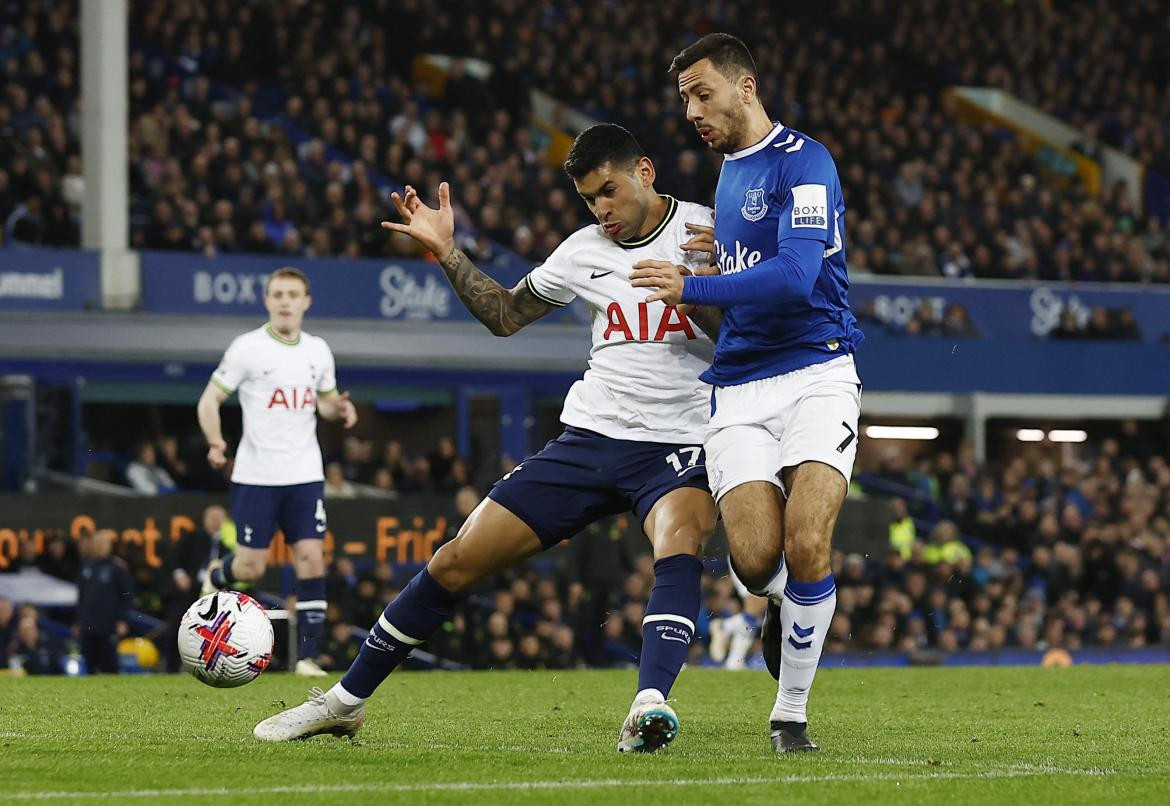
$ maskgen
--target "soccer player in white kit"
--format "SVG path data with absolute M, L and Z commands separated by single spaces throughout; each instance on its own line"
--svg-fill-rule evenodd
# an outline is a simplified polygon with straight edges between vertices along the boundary
M 216 470 L 225 466 L 227 446 L 221 431 L 220 405 L 237 390 L 243 414 L 243 435 L 235 456 L 231 480 L 231 516 L 238 529 L 238 548 L 209 569 L 208 580 L 210 589 L 230 589 L 238 581 L 249 582 L 259 579 L 265 572 L 270 541 L 278 524 L 293 550 L 297 585 L 298 660 L 295 672 L 305 676 L 325 676 L 314 659 L 325 616 L 326 601 L 323 541 L 326 530 L 322 457 L 316 434 L 317 416 L 342 421 L 347 429 L 357 422 L 357 412 L 347 394 L 337 392 L 334 358 L 325 340 L 302 331 L 303 318 L 311 303 L 306 276 L 295 268 L 279 268 L 267 279 L 264 299 L 270 320 L 261 328 L 242 334 L 232 342 L 200 398 L 197 411 L 200 425 L 209 445 L 208 461 Z
M 654 167 L 628 130 L 607 124 L 591 127 L 577 136 L 564 167 L 599 223 L 579 230 L 513 289 L 505 289 L 477 268 L 455 245 L 449 187 L 440 184 L 438 210 L 425 206 L 411 187 L 393 199 L 405 223 L 383 222 L 385 228 L 409 234 L 435 254 L 464 305 L 496 335 L 506 336 L 580 297 L 592 310 L 592 348 L 587 373 L 570 390 L 561 413 L 565 431 L 499 481 L 450 542 L 445 545 L 382 614 L 343 680 L 330 691 L 256 725 L 254 736 L 275 742 L 325 733 L 352 735 L 364 721 L 364 704 L 382 681 L 449 618 L 458 595 L 477 581 L 572 536 L 601 517 L 632 510 L 652 543 L 656 581 L 646 608 L 637 695 L 619 733 L 618 751 L 653 751 L 674 739 L 679 729 L 678 717 L 665 700 L 688 653 L 700 604 L 701 546 L 714 528 L 715 510 L 707 483 L 701 444 L 711 389 L 697 378 L 712 357 L 712 342 L 688 315 L 661 303 L 646 303 L 627 280 L 634 260 L 656 258 L 705 267 L 710 261 L 701 236 L 691 236 L 712 222 L 712 210 L 656 193 Z

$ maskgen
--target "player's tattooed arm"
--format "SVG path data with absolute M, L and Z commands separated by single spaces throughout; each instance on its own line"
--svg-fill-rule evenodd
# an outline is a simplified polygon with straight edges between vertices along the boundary
M 464 306 L 496 336 L 509 336 L 536 320 L 554 310 L 555 306 L 541 300 L 529 289 L 526 282 L 522 281 L 513 289 L 507 289 L 482 271 L 458 247 L 452 247 L 451 251 L 440 260 L 440 264 Z
M 718 341 L 723 315 L 722 309 L 714 306 L 678 306 L 682 308 L 687 307 L 686 315 L 701 328 L 706 335 L 714 342 Z
M 382 221 L 384 229 L 409 235 L 435 255 L 454 289 L 467 310 L 497 336 L 510 336 L 528 324 L 553 310 L 554 306 L 537 298 L 522 280 L 514 289 L 506 289 L 482 271 L 454 244 L 454 216 L 448 183 L 444 182 L 438 186 L 438 209 L 431 208 L 422 202 L 414 188 L 407 184 L 402 197 L 396 192 L 391 194 L 391 199 L 403 223 Z

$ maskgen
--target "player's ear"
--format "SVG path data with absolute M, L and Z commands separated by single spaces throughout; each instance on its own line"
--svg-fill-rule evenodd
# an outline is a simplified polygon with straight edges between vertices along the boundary
M 740 79 L 739 86 L 741 99 L 744 104 L 750 104 L 755 97 L 757 92 L 756 79 L 749 75 L 745 75 Z
M 635 167 L 636 172 L 640 179 L 643 186 L 647 188 L 653 185 L 656 178 L 656 170 L 652 161 L 649 157 L 643 156 L 639 160 Z
M 304 300 L 305 298 L 305 312 L 310 308 L 312 303 L 312 299 L 311 295 L 306 294 Z

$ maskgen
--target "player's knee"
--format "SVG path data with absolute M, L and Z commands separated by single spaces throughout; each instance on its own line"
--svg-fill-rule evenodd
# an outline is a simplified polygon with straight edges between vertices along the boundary
M 780 562 L 779 551 L 774 554 L 766 552 L 757 552 L 734 554 L 732 560 L 736 574 L 745 585 L 752 590 L 761 590 L 768 584 L 776 573 Z
M 815 582 L 825 578 L 831 570 L 831 543 L 827 536 L 813 530 L 803 532 L 795 531 L 789 533 L 786 538 L 785 559 L 791 577 L 802 582 Z
M 699 555 L 703 544 L 709 532 L 705 532 L 698 523 L 688 523 L 667 530 L 654 541 L 653 552 L 655 560 L 682 554 L 694 556 Z
M 427 569 L 431 576 L 441 585 L 448 590 L 456 593 L 461 592 L 476 582 L 479 577 L 468 566 L 466 555 L 462 548 L 460 539 L 456 538 L 441 547 L 427 564 Z
M 320 577 L 325 575 L 325 566 L 323 556 L 318 555 L 314 556 L 310 555 L 299 559 L 296 564 L 296 569 L 298 578 L 305 579 Z

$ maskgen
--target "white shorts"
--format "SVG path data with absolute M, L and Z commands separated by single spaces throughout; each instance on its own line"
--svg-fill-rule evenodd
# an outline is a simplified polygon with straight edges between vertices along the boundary
M 858 444 L 857 433 L 862 389 L 852 354 L 773 377 L 714 389 L 714 408 L 705 439 L 706 465 L 711 488 L 716 500 L 735 487 L 751 481 L 767 481 L 783 489 L 781 469 L 809 461 L 821 462 L 838 470 L 849 483 Z

